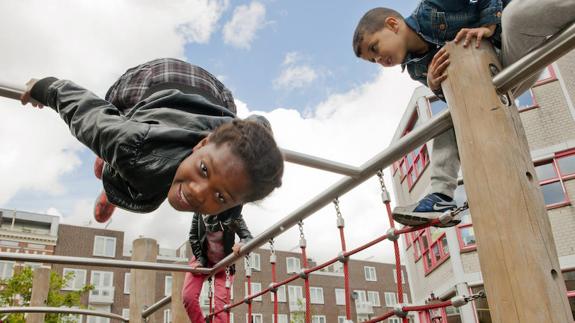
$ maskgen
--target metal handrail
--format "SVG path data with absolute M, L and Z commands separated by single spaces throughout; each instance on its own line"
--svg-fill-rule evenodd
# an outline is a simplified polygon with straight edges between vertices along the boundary
M 165 305 L 170 303 L 172 299 L 172 295 L 168 295 L 161 299 L 157 302 L 143 310 L 141 316 L 145 319 L 161 308 Z
M 123 322 L 129 322 L 129 319 L 124 318 L 120 315 L 108 312 L 104 312 L 91 310 L 79 309 L 68 308 L 52 307 L 0 307 L 0 313 L 47 313 L 70 314 L 78 314 L 83 315 L 104 317 L 119 320 Z
M 29 262 L 34 262 L 58 264 L 96 266 L 122 268 L 152 270 L 165 271 L 188 272 L 200 274 L 209 274 L 212 270 L 204 268 L 199 268 L 193 269 L 188 265 L 178 265 L 174 264 L 149 262 L 98 258 L 78 257 L 51 255 L 28 254 L 16 253 L 0 252 L 0 260 L 7 260 Z

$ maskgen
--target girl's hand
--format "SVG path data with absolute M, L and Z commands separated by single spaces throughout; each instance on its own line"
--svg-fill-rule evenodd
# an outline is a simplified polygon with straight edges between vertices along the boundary
M 236 243 L 232 248 L 232 252 L 233 250 L 234 255 L 238 256 L 240 255 L 240 251 L 241 247 L 243 247 L 244 244 L 240 242 L 238 243 Z
M 41 109 L 44 107 L 40 104 L 35 101 L 31 98 L 31 90 L 38 80 L 36 79 L 30 79 L 26 84 L 26 88 L 25 92 L 21 95 L 20 100 L 22 104 L 23 105 L 27 105 L 25 104 L 31 103 L 33 107 L 35 107 Z
M 444 46 L 437 52 L 430 63 L 428 67 L 427 78 L 427 83 L 429 88 L 433 91 L 439 90 L 443 81 L 447 78 L 446 70 L 449 64 L 449 54 Z
M 484 38 L 488 38 L 492 36 L 495 30 L 496 25 L 487 25 L 489 26 L 484 26 L 476 28 L 462 28 L 458 33 L 454 39 L 454 42 L 457 43 L 461 40 L 464 39 L 463 47 L 467 47 L 470 43 L 473 37 L 476 37 L 476 48 L 479 48 L 481 40 Z

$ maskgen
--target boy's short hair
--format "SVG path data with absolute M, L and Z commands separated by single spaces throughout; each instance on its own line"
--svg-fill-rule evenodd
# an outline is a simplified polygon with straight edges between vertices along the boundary
M 385 21 L 388 17 L 392 17 L 399 18 L 402 20 L 404 19 L 402 15 L 398 12 L 392 9 L 382 7 L 378 7 L 370 10 L 364 14 L 358 23 L 354 33 L 353 40 L 353 48 L 355 53 L 357 57 L 361 57 L 361 49 L 360 47 L 363 40 L 365 34 L 370 34 L 378 31 L 384 28 Z

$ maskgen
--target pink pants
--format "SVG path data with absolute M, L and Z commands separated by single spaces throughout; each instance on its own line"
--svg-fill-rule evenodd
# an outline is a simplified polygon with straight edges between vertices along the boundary
M 186 273 L 182 294 L 184 306 L 192 323 L 205 323 L 205 319 L 202 312 L 199 302 L 199 298 L 202 288 L 202 286 L 207 276 L 202 274 L 198 274 Z M 228 304 L 229 300 L 228 290 L 225 286 L 226 275 L 224 271 L 222 271 L 213 276 L 214 282 L 214 313 L 224 308 L 224 305 Z M 224 311 L 214 316 L 211 322 L 216 323 L 229 323 L 228 313 Z M 233 281 L 233 276 L 230 276 L 230 280 Z M 190 265 L 194 262 L 193 258 Z

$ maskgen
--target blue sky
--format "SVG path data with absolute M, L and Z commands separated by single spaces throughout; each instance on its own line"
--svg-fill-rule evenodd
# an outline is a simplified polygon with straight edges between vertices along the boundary
M 210 0 L 176 0 L 169 2 L 130 0 L 73 1 L 7 0 L 0 3 L 0 29 L 19 32 L 1 34 L 0 81 L 23 84 L 31 77 L 55 76 L 73 80 L 101 95 L 128 68 L 157 57 L 177 57 L 203 67 L 221 79 L 234 93 L 241 117 L 254 112 L 263 114 L 271 121 L 277 141 L 282 147 L 358 166 L 385 148 L 391 139 L 416 84 L 397 68 L 383 71 L 381 67 L 356 59 L 351 47 L 351 38 L 357 22 L 366 11 L 377 6 L 389 6 L 406 15 L 412 11 L 418 1 L 333 1 L 269 0 L 247 1 Z M 92 217 L 93 202 L 101 189 L 101 183 L 94 177 L 92 168 L 94 155 L 75 140 L 58 115 L 49 109 L 37 110 L 21 107 L 17 102 L 0 98 L 0 184 L 0 208 L 4 208 L 59 215 L 63 223 L 86 224 Z M 342 177 L 322 172 L 287 164 L 284 185 L 261 204 L 247 207 L 244 214 L 255 235 Z M 178 246 L 186 237 L 189 215 L 177 213 L 164 204 L 158 211 L 144 217 L 119 210 L 108 228 L 125 231 L 128 239 L 141 235 L 153 237 L 169 247 Z M 380 234 L 388 225 L 380 210 L 378 192 L 371 187 L 349 198 L 349 213 L 362 214 L 348 224 L 359 228 L 353 233 L 359 239 Z M 320 233 L 325 225 L 320 214 L 311 220 L 310 229 Z M 334 245 L 328 238 L 318 233 L 319 244 Z M 372 226 L 371 211 L 382 226 Z M 282 246 L 289 249 L 291 239 Z

